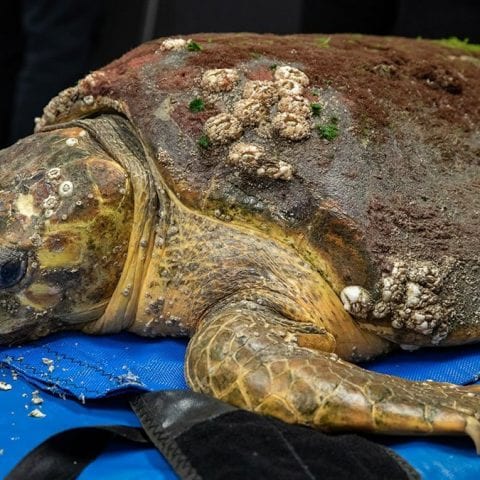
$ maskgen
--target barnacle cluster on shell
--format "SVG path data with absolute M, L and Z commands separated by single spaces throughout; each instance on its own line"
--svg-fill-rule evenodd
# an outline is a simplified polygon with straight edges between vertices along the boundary
M 285 96 L 280 99 L 277 106 L 278 112 L 295 114 L 305 118 L 309 118 L 312 116 L 312 112 L 310 103 L 305 97 L 298 95 L 294 96 Z
M 249 126 L 255 126 L 259 124 L 263 121 L 267 119 L 268 115 L 268 109 L 266 105 L 253 98 L 247 98 L 239 101 L 235 104 L 233 113 L 244 125 Z
M 283 79 L 275 82 L 276 87 L 278 92 L 281 97 L 303 95 L 304 93 L 304 86 L 294 81 L 294 80 Z
M 276 68 L 273 80 L 248 80 L 244 82 L 241 97 L 231 105 L 231 113 L 223 112 L 209 118 L 204 125 L 204 131 L 213 145 L 224 145 L 239 139 L 248 127 L 254 128 L 257 135 L 265 139 L 271 138 L 275 133 L 281 138 L 292 141 L 299 141 L 309 137 L 312 130 L 310 102 L 303 95 L 305 87 L 309 85 L 309 80 L 306 74 L 295 67 L 284 65 Z M 246 170 L 252 171 L 258 175 L 277 179 L 290 180 L 293 175 L 293 166 L 287 162 L 269 158 L 263 147 L 254 143 L 240 142 L 231 146 L 228 155 L 228 163 Z M 238 70 L 229 68 L 206 70 L 203 74 L 200 84 L 207 97 L 232 91 L 236 85 L 240 84 L 241 76 Z
M 308 137 L 310 135 L 311 129 L 308 119 L 301 115 L 294 113 L 286 112 L 277 113 L 272 122 L 273 127 L 281 137 L 292 140 L 301 140 Z
M 257 170 L 257 175 L 261 176 L 265 176 L 276 179 L 287 180 L 291 180 L 293 173 L 293 169 L 292 165 L 286 162 L 282 161 L 278 161 L 277 163 L 272 163 L 264 165 Z
M 297 68 L 286 65 L 280 66 L 275 69 L 275 79 L 278 83 L 286 80 L 294 82 L 304 87 L 309 85 L 309 79 L 307 75 L 303 72 Z
M 171 37 L 163 40 L 158 49 L 154 53 L 167 52 L 180 52 L 189 50 L 192 51 L 196 51 L 201 50 L 201 47 L 195 42 L 191 39 L 186 40 L 186 39 L 179 37 Z
M 169 38 L 165 40 L 164 40 L 160 46 L 160 50 L 163 51 L 179 51 L 185 49 L 187 45 L 187 41 L 185 39 L 179 38 Z
M 247 99 L 251 99 L 255 100 L 264 105 L 269 106 L 274 105 L 277 101 L 279 96 L 277 89 L 273 81 L 250 80 L 245 83 L 243 91 L 243 98 Z
M 219 69 L 210 69 L 204 72 L 201 82 L 202 88 L 211 93 L 227 92 L 232 90 L 239 80 L 239 72 L 235 69 L 221 68 Z
M 220 144 L 228 143 L 233 140 L 238 139 L 241 135 L 243 130 L 241 122 L 233 115 L 226 113 L 221 113 L 221 114 L 211 117 L 207 120 L 204 126 L 204 131 L 212 142 Z
M 239 142 L 231 146 L 228 157 L 229 164 L 230 162 L 233 165 L 248 168 L 258 168 L 261 164 L 265 156 L 265 151 L 263 147 L 259 145 L 250 144 Z
M 286 180 L 290 180 L 293 174 L 293 169 L 291 165 L 282 161 L 273 161 L 266 156 L 264 147 L 258 145 L 239 142 L 230 147 L 228 158 L 228 163 L 246 170 L 254 170 L 258 176 L 266 176 L 272 178 Z
M 439 295 L 444 281 L 444 276 L 438 267 L 429 262 L 416 262 L 410 265 L 400 261 L 394 263 L 391 272 L 383 277 L 380 287 L 381 293 L 381 299 L 374 306 L 372 313 L 373 317 L 378 319 L 389 318 L 394 329 L 399 330 L 403 329 L 426 335 L 432 335 L 432 344 L 439 343 L 448 333 L 448 321 L 451 315 L 451 309 L 442 302 Z

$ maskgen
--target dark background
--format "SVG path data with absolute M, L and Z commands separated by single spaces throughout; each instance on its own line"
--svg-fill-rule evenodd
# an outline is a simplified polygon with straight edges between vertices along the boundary
M 101 66 L 142 42 L 156 37 L 197 32 L 226 32 L 245 31 L 283 33 L 311 32 L 322 33 L 339 33 L 343 32 L 433 38 L 458 37 L 467 38 L 473 43 L 480 43 L 480 0 L 238 0 L 234 2 L 224 0 L 0 0 L 0 62 L 2 66 L 0 78 L 0 147 L 4 147 L 33 131 L 33 117 L 41 115 L 43 106 L 60 90 L 74 83 L 86 73 Z

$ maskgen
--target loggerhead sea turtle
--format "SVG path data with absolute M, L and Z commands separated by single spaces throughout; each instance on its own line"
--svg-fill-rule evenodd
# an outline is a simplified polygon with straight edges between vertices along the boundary
M 387 352 L 396 343 L 408 348 L 464 344 L 480 340 L 480 166 L 480 54 L 467 44 L 459 49 L 433 41 L 342 35 L 329 37 L 228 34 L 157 40 L 146 43 L 59 94 L 46 107 L 34 134 L 0 153 L 0 344 L 24 341 L 66 328 L 96 334 L 127 330 L 143 336 L 191 336 L 186 361 L 186 376 L 192 388 L 244 408 L 294 422 L 329 430 L 352 429 L 385 433 L 468 434 L 480 450 L 480 389 L 428 382 L 411 382 L 367 371 L 352 364 Z

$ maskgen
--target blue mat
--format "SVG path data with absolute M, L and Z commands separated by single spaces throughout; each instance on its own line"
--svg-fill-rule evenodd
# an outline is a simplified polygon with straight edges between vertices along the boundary
M 78 401 L 62 398 L 46 392 L 40 391 L 39 395 L 43 402 L 40 406 L 32 404 L 32 392 L 37 389 L 20 377 L 13 378 L 9 368 L 0 368 L 0 380 L 12 386 L 12 390 L 0 391 L 0 403 L 2 412 L 0 416 L 0 479 L 4 477 L 24 455 L 51 435 L 70 428 L 114 424 L 130 426 L 139 426 L 139 421 L 121 397 L 100 401 L 88 401 L 85 405 Z M 159 479 L 172 480 L 177 478 L 167 463 L 155 448 L 129 444 L 113 443 L 100 457 L 83 471 L 80 478 L 84 480 L 113 479 L 123 480 L 132 479 Z M 46 416 L 42 418 L 35 418 L 28 415 L 34 408 L 39 408 Z
M 183 370 L 186 341 L 171 339 L 148 339 L 129 334 L 122 334 L 98 337 L 74 333 L 64 333 L 55 335 L 21 347 L 5 348 L 0 350 L 0 362 L 13 368 L 31 383 L 39 388 L 48 389 L 59 394 L 70 395 L 79 399 L 96 399 L 115 394 L 137 391 L 158 390 L 173 388 L 187 388 L 183 374 Z
M 139 424 L 123 399 L 122 394 L 135 391 L 177 388 L 186 388 L 183 372 L 183 359 L 186 341 L 170 339 L 146 339 L 127 334 L 97 337 L 69 333 L 56 335 L 21 347 L 0 349 L 0 380 L 11 385 L 11 390 L 0 392 L 0 403 L 2 410 L 0 417 L 0 477 L 9 471 L 18 460 L 32 448 L 54 433 L 78 426 L 89 426 L 115 423 L 134 426 Z M 372 437 L 392 448 L 405 458 L 428 479 L 480 479 L 480 461 L 470 440 L 450 437 L 433 439 L 389 437 Z M 466 384 L 477 381 L 480 370 L 480 350 L 476 345 L 463 348 L 396 353 L 367 365 L 370 369 L 415 380 L 431 379 Z M 169 466 L 153 448 L 140 446 L 128 448 L 121 444 L 113 445 L 82 473 L 81 479 L 176 478 Z M 41 389 L 40 395 L 44 401 L 40 406 L 32 403 L 32 390 Z M 35 408 L 40 409 L 47 417 L 35 418 L 27 415 Z

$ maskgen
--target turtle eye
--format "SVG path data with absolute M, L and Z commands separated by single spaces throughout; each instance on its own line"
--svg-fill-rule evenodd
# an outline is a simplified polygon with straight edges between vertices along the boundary
M 21 281 L 25 274 L 27 269 L 27 261 L 25 255 L 16 255 L 16 256 L 3 261 L 0 265 L 0 289 L 4 289 L 9 288 L 15 285 Z

